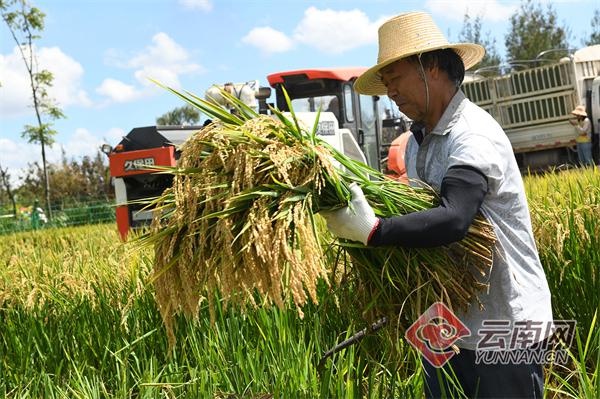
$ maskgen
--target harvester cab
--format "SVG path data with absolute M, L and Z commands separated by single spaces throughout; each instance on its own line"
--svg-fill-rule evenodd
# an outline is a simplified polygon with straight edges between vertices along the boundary
M 359 67 L 353 68 L 309 69 L 275 73 L 267 76 L 270 85 L 274 88 L 277 108 L 287 112 L 288 108 L 283 91 L 285 87 L 295 113 L 309 126 L 313 126 L 317 111 L 321 111 L 317 134 L 336 148 L 352 158 L 361 161 L 378 170 L 386 171 L 388 151 L 392 142 L 399 135 L 398 131 L 406 128 L 405 120 L 387 96 L 370 96 L 357 94 L 353 88 L 353 81 L 367 69 Z
M 233 83 L 229 82 L 222 85 L 213 85 L 205 91 L 205 99 L 214 102 L 230 112 L 235 112 L 235 110 L 221 93 L 226 92 L 240 100 L 244 103 L 260 113 L 267 113 L 268 109 L 267 100 L 271 94 L 271 89 L 268 87 L 261 87 L 258 80 L 254 80 L 243 83 Z

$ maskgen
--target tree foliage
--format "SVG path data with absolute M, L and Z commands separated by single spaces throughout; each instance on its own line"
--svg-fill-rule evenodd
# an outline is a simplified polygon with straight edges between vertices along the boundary
M 594 17 L 592 18 L 591 23 L 592 32 L 587 40 L 584 40 L 584 45 L 588 46 L 600 44 L 600 9 L 596 9 L 594 13 Z
M 198 111 L 193 107 L 188 105 L 184 105 L 184 106 L 176 108 L 164 114 L 156 119 L 157 125 L 194 125 L 198 123 L 200 119 L 200 115 Z
M 84 156 L 78 161 L 74 159 L 69 160 L 63 151 L 62 159 L 59 163 L 47 165 L 51 184 L 51 201 L 54 205 L 58 202 L 95 199 L 107 199 L 113 196 L 110 181 L 109 169 L 104 155 L 98 151 L 94 157 Z M 43 171 L 38 162 L 29 165 L 20 185 L 15 191 L 18 197 L 18 201 L 25 204 L 31 203 L 43 194 Z
M 485 48 L 486 52 L 484 58 L 473 68 L 476 69 L 490 67 L 499 65 L 502 61 L 496 47 L 496 40 L 491 37 L 491 32 L 489 31 L 485 33 L 485 37 L 483 36 L 481 31 L 482 27 L 482 17 L 478 16 L 472 21 L 470 15 L 464 14 L 463 27 L 459 36 L 460 41 L 478 44 Z
M 547 8 L 544 10 L 539 2 L 532 0 L 525 0 L 521 5 L 520 9 L 513 14 L 510 19 L 510 27 L 505 37 L 505 42 L 507 57 L 510 60 L 534 60 L 543 51 L 554 49 L 568 49 L 570 32 L 568 28 L 559 24 L 558 17 L 551 3 L 548 3 Z M 558 59 L 565 56 L 566 52 L 555 51 L 544 56 L 545 59 Z
M 521 8 L 514 13 L 510 18 L 510 29 L 505 37 L 506 53 L 509 60 L 534 60 L 543 51 L 554 49 L 568 49 L 570 32 L 568 28 L 563 26 L 559 25 L 557 15 L 551 3 L 548 3 L 546 10 L 543 9 L 540 3 L 533 0 L 526 0 L 521 4 Z M 555 51 L 557 52 L 548 53 L 544 58 L 549 59 L 557 59 L 566 55 L 566 52 Z
M 65 116 L 54 100 L 49 97 L 48 90 L 53 85 L 53 74 L 47 70 L 39 70 L 37 58 L 35 53 L 34 42 L 40 38 L 39 34 L 44 28 L 44 22 L 45 14 L 37 8 L 29 5 L 26 0 L 0 0 L 0 12 L 20 53 L 28 74 L 34 111 L 36 116 L 36 124 L 26 124 L 21 136 L 31 143 L 40 144 L 41 150 L 45 197 L 48 216 L 51 217 L 50 202 L 50 186 L 46 158 L 46 147 L 53 144 L 56 132 L 52 127 L 52 121 Z
M 11 177 L 8 171 L 8 168 L 3 168 L 0 164 L 0 204 L 4 201 L 5 197 L 10 202 L 12 213 L 16 218 L 17 214 L 17 209 L 15 196 L 13 190 L 11 181 Z

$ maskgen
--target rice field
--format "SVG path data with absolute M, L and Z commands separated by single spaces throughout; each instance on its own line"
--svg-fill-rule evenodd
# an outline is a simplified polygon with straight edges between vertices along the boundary
M 114 224 L 61 228 L 0 236 L 0 396 L 10 398 L 332 398 L 421 398 L 423 390 L 419 356 L 401 339 L 391 346 L 378 335 L 369 336 L 358 345 L 341 350 L 318 371 L 317 365 L 323 353 L 364 326 L 354 324 L 349 310 L 339 306 L 335 293 L 338 287 L 317 286 L 318 305 L 310 303 L 303 308 L 304 317 L 300 318 L 292 303 L 283 308 L 250 308 L 244 313 L 231 307 L 225 309 L 217 297 L 214 325 L 210 321 L 209 310 L 204 301 L 196 320 L 175 318 L 176 345 L 171 348 L 148 278 L 153 266 L 152 252 L 120 242 Z M 555 365 L 546 369 L 546 398 L 594 398 L 599 396 L 600 330 L 596 320 L 600 303 L 600 170 L 580 169 L 525 178 L 537 243 L 553 295 L 555 319 L 574 319 L 578 321 L 577 340 L 572 344 L 570 362 L 565 366 Z

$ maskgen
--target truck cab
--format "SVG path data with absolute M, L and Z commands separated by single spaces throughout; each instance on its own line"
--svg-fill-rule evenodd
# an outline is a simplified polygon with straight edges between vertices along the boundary
M 284 86 L 295 113 L 315 113 L 319 111 L 332 113 L 337 121 L 335 128 L 340 129 L 341 144 L 337 146 L 344 152 L 355 159 L 363 161 L 374 169 L 385 171 L 388 151 L 392 141 L 397 137 L 398 131 L 406 129 L 405 120 L 390 99 L 386 96 L 369 96 L 356 93 L 353 88 L 353 81 L 368 68 L 357 67 L 353 68 L 307 69 L 274 73 L 266 76 L 270 86 L 275 90 L 276 106 L 279 110 L 288 111 L 288 106 L 283 91 Z M 324 115 L 320 120 L 324 122 L 334 119 Z

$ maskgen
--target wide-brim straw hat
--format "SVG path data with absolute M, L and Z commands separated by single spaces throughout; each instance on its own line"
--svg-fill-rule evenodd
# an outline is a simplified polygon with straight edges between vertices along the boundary
M 380 70 L 396 61 L 410 56 L 447 48 L 452 49 L 458 54 L 463 61 L 466 70 L 479 62 L 485 54 L 484 48 L 478 44 L 468 43 L 449 43 L 430 15 L 423 12 L 412 12 L 401 14 L 386 21 L 378 30 L 379 44 L 379 50 L 377 64 L 366 71 L 355 81 L 354 88 L 358 93 L 370 95 L 382 95 L 387 93 L 386 88 L 382 82 L 380 74 Z
M 579 105 L 570 113 L 577 116 L 580 116 L 587 117 L 587 113 L 584 106 L 583 105 Z

